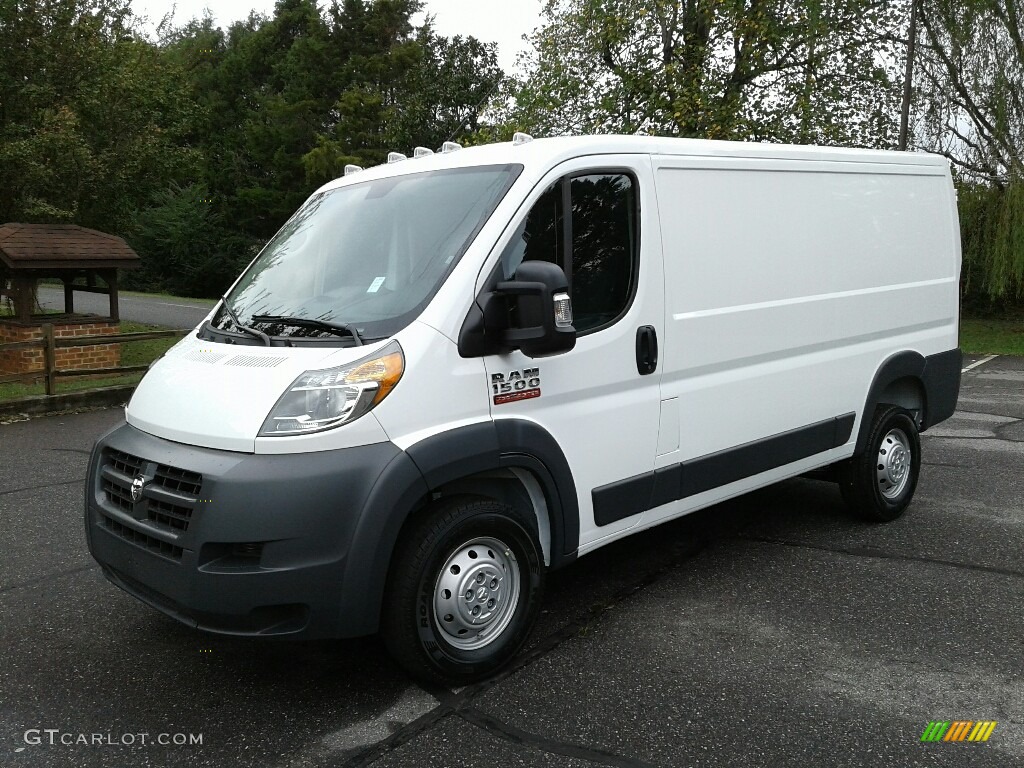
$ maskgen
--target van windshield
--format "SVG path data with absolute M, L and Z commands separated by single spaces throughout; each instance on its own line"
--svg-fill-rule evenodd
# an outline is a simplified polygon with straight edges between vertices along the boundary
M 350 326 L 366 341 L 389 337 L 412 321 L 428 303 L 522 170 L 522 165 L 500 165 L 423 172 L 350 185 L 314 196 L 290 219 L 261 252 L 225 300 L 241 324 L 286 343 L 300 338 L 330 340 L 342 344 L 355 343 L 353 336 L 330 329 L 323 324 Z M 211 321 L 213 330 L 238 331 L 229 312 L 222 307 Z M 260 343 L 259 338 L 241 337 L 239 343 Z M 290 320 L 322 321 L 295 323 Z

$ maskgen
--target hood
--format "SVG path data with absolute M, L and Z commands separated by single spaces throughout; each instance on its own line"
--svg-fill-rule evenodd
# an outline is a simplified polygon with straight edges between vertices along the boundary
M 359 360 L 383 346 L 384 342 L 355 347 L 311 347 L 291 348 L 231 345 L 201 341 L 192 332 L 154 364 L 137 387 L 126 410 L 127 422 L 141 430 L 172 441 L 209 448 L 254 453 L 257 435 L 271 409 L 296 378 L 308 370 L 335 367 Z

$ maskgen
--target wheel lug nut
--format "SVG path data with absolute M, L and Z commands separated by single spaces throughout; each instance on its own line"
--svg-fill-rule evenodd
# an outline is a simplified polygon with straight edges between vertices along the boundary
M 472 615 L 475 616 L 479 616 L 481 610 L 479 606 L 475 606 L 472 610 Z
M 482 574 L 477 574 L 476 579 L 477 583 L 482 583 L 484 580 L 484 575 Z
M 490 609 L 494 607 L 496 601 L 492 598 L 493 599 L 488 600 L 487 607 Z
M 490 584 L 490 588 L 492 589 L 496 589 L 498 585 L 498 581 L 496 578 L 491 580 Z

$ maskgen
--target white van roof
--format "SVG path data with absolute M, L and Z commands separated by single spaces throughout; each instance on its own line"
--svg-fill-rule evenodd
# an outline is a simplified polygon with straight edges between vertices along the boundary
M 651 155 L 775 159 L 902 165 L 949 168 L 948 160 L 940 155 L 917 152 L 904 152 L 846 148 L 623 135 L 593 135 L 535 139 L 516 145 L 506 142 L 477 146 L 375 166 L 327 183 L 319 191 L 368 180 L 441 169 L 514 163 L 523 164 L 527 170 L 542 173 L 560 163 L 576 157 L 609 154 L 647 154 Z

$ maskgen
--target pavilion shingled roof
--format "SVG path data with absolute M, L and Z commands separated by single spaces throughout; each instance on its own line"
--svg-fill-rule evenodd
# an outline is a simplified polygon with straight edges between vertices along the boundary
M 0 267 L 11 273 L 29 270 L 136 268 L 140 263 L 139 257 L 122 238 L 74 225 L 8 223 L 0 227 Z

